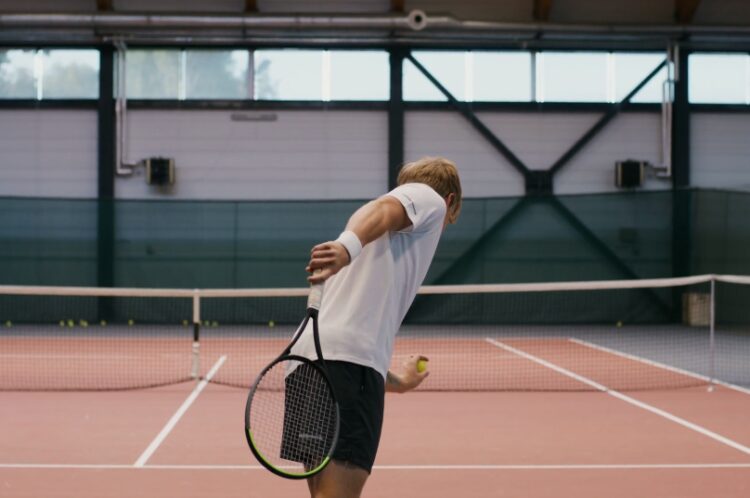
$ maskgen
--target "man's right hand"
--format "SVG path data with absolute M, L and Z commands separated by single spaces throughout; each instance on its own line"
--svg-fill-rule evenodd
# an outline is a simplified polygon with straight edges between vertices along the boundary
M 333 241 L 328 241 L 313 247 L 311 251 L 311 258 L 305 270 L 311 274 L 307 280 L 312 284 L 318 284 L 322 283 L 333 275 L 337 273 L 344 267 L 350 263 L 350 259 L 349 254 L 346 249 L 341 243 Z M 320 272 L 312 273 L 319 269 Z

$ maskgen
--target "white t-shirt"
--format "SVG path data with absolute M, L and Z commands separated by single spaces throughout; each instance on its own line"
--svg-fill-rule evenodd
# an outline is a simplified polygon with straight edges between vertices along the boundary
M 441 236 L 446 210 L 445 200 L 429 186 L 419 183 L 407 183 L 386 194 L 400 201 L 413 225 L 402 231 L 387 233 L 366 245 L 355 260 L 325 282 L 319 317 L 321 347 L 325 359 L 345 361 L 373 368 L 385 377 L 389 367 L 396 334 L 426 275 Z M 312 359 L 316 358 L 312 330 L 306 330 L 292 349 L 293 353 Z

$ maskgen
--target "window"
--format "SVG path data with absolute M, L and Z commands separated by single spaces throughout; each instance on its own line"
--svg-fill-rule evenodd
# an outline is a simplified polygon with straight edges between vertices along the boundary
M 180 99 L 181 63 L 181 50 L 143 50 L 135 49 L 126 51 L 126 89 L 128 98 L 135 99 Z
M 619 102 L 629 93 L 666 58 L 666 53 L 614 53 L 614 100 Z M 667 77 L 667 69 L 665 65 L 630 101 L 637 103 L 660 103 L 663 99 L 663 87 Z
M 333 100 L 388 100 L 390 96 L 390 75 L 389 54 L 384 51 L 330 51 L 330 86 L 329 98 Z
M 35 75 L 35 51 L 31 50 L 0 50 L 0 98 L 30 99 L 37 98 L 36 82 Z
M 186 50 L 185 55 L 185 99 L 244 99 L 251 98 L 249 72 L 249 52 L 245 50 Z
M 467 100 L 467 78 L 468 72 L 465 52 L 450 52 L 414 51 L 414 56 L 417 60 L 421 64 L 458 100 Z M 423 73 L 407 60 L 404 64 L 403 99 L 409 101 L 446 101 L 447 99 Z
M 0 98 L 31 99 L 60 99 L 67 98 L 94 99 L 99 97 L 98 79 L 99 75 L 99 51 L 91 49 L 82 49 L 56 50 L 0 50 Z
M 531 60 L 531 54 L 527 52 L 476 52 L 471 53 L 473 61 L 471 65 L 473 69 L 473 101 L 532 101 Z
M 82 99 L 99 97 L 99 50 L 43 50 L 40 55 L 41 59 L 42 75 L 40 87 L 41 98 L 59 99 L 64 98 L 78 98 Z
M 688 93 L 690 103 L 746 104 L 750 104 L 750 57 L 746 54 L 690 54 L 689 59 L 689 86 Z
M 255 98 L 261 100 L 323 100 L 323 50 L 260 50 L 255 52 L 254 61 L 255 74 L 254 78 L 255 88 Z
M 604 102 L 608 101 L 607 95 L 609 70 L 607 53 L 565 52 L 542 52 L 537 55 L 537 101 L 542 102 Z

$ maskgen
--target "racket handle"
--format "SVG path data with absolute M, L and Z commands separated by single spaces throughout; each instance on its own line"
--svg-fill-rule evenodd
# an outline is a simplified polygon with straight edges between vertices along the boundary
M 319 310 L 321 305 L 323 289 L 323 283 L 319 284 L 315 284 L 311 285 L 311 289 L 308 298 L 307 308 L 310 309 Z M 323 270 L 318 269 L 314 271 L 314 275 L 319 273 Z

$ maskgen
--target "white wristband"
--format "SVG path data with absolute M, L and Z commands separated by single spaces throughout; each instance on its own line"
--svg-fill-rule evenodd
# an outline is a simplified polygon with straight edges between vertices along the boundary
M 362 244 L 358 237 L 354 232 L 350 231 L 343 231 L 335 241 L 342 244 L 346 249 L 349 254 L 351 263 L 359 255 L 362 249 Z

